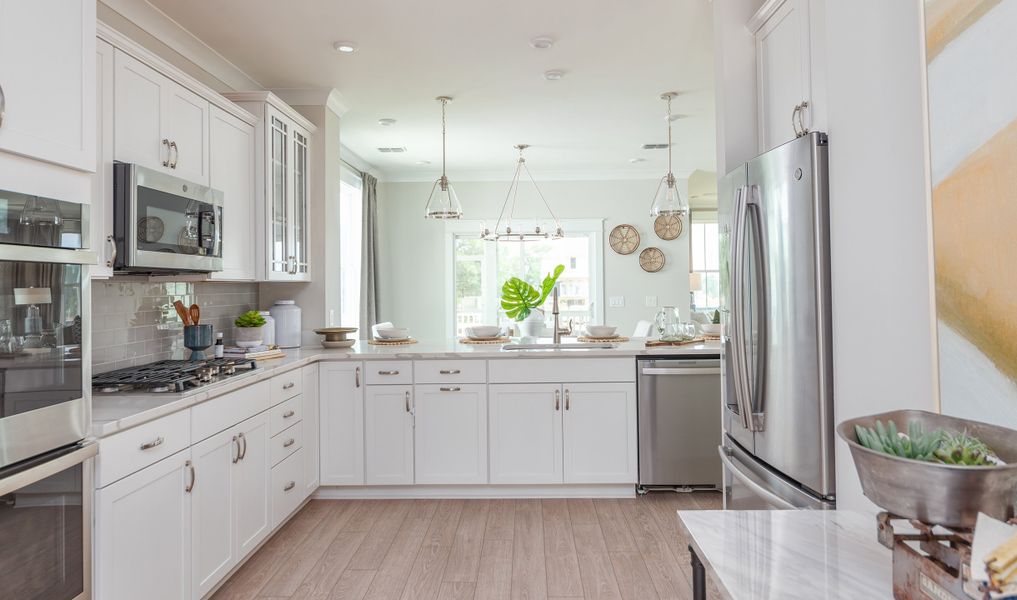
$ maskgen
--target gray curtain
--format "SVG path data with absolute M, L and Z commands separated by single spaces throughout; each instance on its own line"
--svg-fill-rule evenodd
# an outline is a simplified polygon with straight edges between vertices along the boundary
M 362 243 L 360 305 L 360 329 L 361 339 L 370 339 L 370 327 L 378 322 L 378 282 L 377 278 L 378 264 L 377 179 L 368 173 L 362 173 L 362 191 L 363 197 L 362 224 Z

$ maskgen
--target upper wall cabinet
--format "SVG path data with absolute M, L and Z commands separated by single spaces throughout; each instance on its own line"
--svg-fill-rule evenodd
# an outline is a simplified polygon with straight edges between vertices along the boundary
M 252 280 L 256 278 L 255 243 L 255 127 L 217 107 L 212 107 L 210 122 L 211 137 L 210 182 L 212 188 L 222 191 L 224 204 L 223 241 L 224 246 L 223 271 L 211 274 L 213 280 Z
M 0 150 L 91 172 L 95 167 L 95 3 L 87 1 L 52 0 L 0 0 Z
M 260 118 L 257 128 L 257 196 L 260 207 L 257 212 L 258 266 L 258 278 L 267 281 L 310 281 L 308 222 L 309 194 L 310 135 L 315 131 L 314 125 L 270 92 L 232 92 L 224 95 Z
M 96 40 L 96 157 L 95 172 L 92 177 L 92 196 L 90 230 L 91 248 L 97 255 L 97 264 L 89 271 L 92 278 L 108 278 L 112 276 L 116 250 L 113 238 L 113 142 L 114 129 L 113 124 L 114 110 L 113 101 L 114 47 L 103 40 Z
M 822 59 L 825 54 L 819 40 L 813 41 L 811 22 L 822 10 L 822 4 L 813 0 L 767 0 L 747 25 L 755 38 L 757 73 L 757 107 L 759 151 L 764 152 L 793 139 L 800 133 L 810 130 L 825 129 L 823 106 L 820 98 L 824 79 Z
M 209 102 L 147 65 L 118 49 L 114 56 L 115 72 L 114 78 L 116 117 L 114 156 L 117 161 L 140 164 L 206 186 L 209 182 Z

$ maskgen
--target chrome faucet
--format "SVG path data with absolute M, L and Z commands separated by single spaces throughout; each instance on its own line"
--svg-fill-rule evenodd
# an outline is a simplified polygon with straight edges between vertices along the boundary
M 561 344 L 561 338 L 563 334 L 567 336 L 572 334 L 573 324 L 572 318 L 569 321 L 567 330 L 559 327 L 559 292 L 557 284 L 553 289 L 552 296 L 553 331 L 554 329 L 553 340 L 555 344 Z

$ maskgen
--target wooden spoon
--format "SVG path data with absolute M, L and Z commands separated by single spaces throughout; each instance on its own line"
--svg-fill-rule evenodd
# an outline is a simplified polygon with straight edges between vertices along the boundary
M 200 320 L 200 307 L 196 304 L 192 304 L 189 309 L 189 315 L 193 325 L 198 325 Z
M 182 321 L 185 326 L 191 325 L 192 324 L 187 310 L 183 304 L 180 300 L 176 300 L 173 304 L 175 308 L 178 315 Z

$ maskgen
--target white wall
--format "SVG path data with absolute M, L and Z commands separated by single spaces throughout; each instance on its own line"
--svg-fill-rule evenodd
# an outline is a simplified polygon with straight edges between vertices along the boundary
M 627 181 L 538 181 L 542 192 L 560 218 L 604 218 L 604 256 L 605 322 L 618 326 L 623 334 L 630 334 L 638 319 L 652 320 L 658 308 L 645 306 L 645 296 L 656 295 L 659 305 L 674 304 L 682 309 L 683 318 L 687 318 L 689 305 L 688 274 L 688 227 L 678 240 L 666 241 L 656 238 L 648 212 L 657 183 L 656 179 Z M 423 211 L 433 183 L 384 183 L 379 183 L 379 252 L 380 318 L 409 328 L 418 339 L 440 339 L 446 336 L 446 289 L 452 283 L 445 281 L 445 228 L 443 223 L 423 219 Z M 487 219 L 492 227 L 507 193 L 508 182 L 453 182 L 468 219 Z M 633 254 L 622 256 L 612 252 L 606 237 L 613 227 L 623 223 L 634 225 L 641 235 L 641 247 Z M 638 265 L 638 252 L 648 246 L 657 246 L 665 252 L 667 264 L 659 273 L 645 273 Z M 532 187 L 526 182 L 520 193 L 520 206 L 533 206 Z M 624 308 L 606 307 L 606 299 L 611 296 L 625 296 Z M 541 216 L 533 210 L 517 211 L 517 216 Z M 687 181 L 681 180 L 681 189 L 685 194 Z

